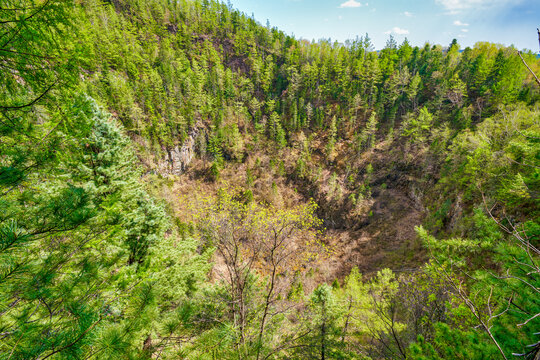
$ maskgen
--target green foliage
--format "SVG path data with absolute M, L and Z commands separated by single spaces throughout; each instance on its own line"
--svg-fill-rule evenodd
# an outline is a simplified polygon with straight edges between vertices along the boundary
M 533 293 L 540 280 L 537 264 L 538 256 L 536 248 L 531 243 L 525 232 L 516 230 L 508 239 L 503 236 L 492 220 L 487 218 L 479 208 L 471 219 L 469 239 L 446 239 L 438 240 L 431 236 L 422 228 L 417 229 L 420 237 L 427 242 L 433 258 L 439 266 L 439 271 L 443 272 L 447 282 L 453 288 L 458 300 L 466 306 L 468 315 L 458 315 L 461 319 L 481 327 L 484 331 L 480 340 L 472 340 L 478 335 L 473 332 L 462 332 L 441 328 L 464 339 L 458 341 L 474 341 L 469 345 L 464 346 L 463 352 L 473 351 L 473 358 L 490 358 L 493 346 L 501 347 L 500 352 L 508 354 L 522 352 L 528 345 L 536 343 L 533 327 L 538 323 L 537 315 L 540 311 L 540 304 Z M 492 263 L 496 263 L 498 268 L 494 270 L 485 269 Z M 467 275 L 467 280 L 460 279 L 458 275 L 463 273 Z M 423 351 L 430 351 L 430 344 Z M 532 355 L 538 350 L 533 346 Z M 445 349 L 437 344 L 436 349 Z M 515 307 L 521 311 L 511 311 Z M 479 343 L 478 348 L 473 343 Z
M 420 336 L 417 343 L 410 346 L 410 353 L 408 358 L 416 360 L 430 360 L 435 359 L 439 360 L 446 359 L 467 359 L 484 360 L 498 358 L 500 355 L 495 346 L 485 342 L 478 333 L 470 331 L 463 331 L 456 329 L 451 329 L 447 324 L 437 324 L 435 330 L 435 336 L 432 342 L 426 342 L 424 338 Z
M 392 37 L 382 51 L 374 52 L 368 35 L 345 43 L 300 41 L 214 0 L 37 1 L 5 0 L 1 7 L 0 100 L 0 359 L 67 358 L 280 358 L 460 358 L 483 359 L 499 357 L 496 341 L 507 356 L 537 342 L 538 315 L 538 211 L 539 167 L 538 90 L 513 49 L 482 42 L 461 52 L 455 40 L 446 52 L 439 46 L 412 47 L 406 39 L 399 47 Z M 313 229 L 320 225 L 313 204 L 284 209 L 254 202 L 255 179 L 248 173 L 246 190 L 201 205 L 191 232 L 172 227 L 163 205 L 145 190 L 143 171 L 137 168 L 137 155 L 149 165 L 189 141 L 194 129 L 203 129 L 195 141 L 202 157 L 209 156 L 211 176 L 217 181 L 229 161 L 241 163 L 253 148 L 273 151 L 278 175 L 285 176 L 291 154 L 297 177 L 289 178 L 309 187 L 323 172 L 320 155 L 329 160 L 329 197 L 339 202 L 345 190 L 355 207 L 372 196 L 373 166 L 368 163 L 363 181 L 355 186 L 358 163 L 382 148 L 376 143 L 385 137 L 395 150 L 392 161 L 424 173 L 425 202 L 432 211 L 430 230 L 438 231 L 436 238 L 422 228 L 417 229 L 434 261 L 413 276 L 399 276 L 385 269 L 366 282 L 355 268 L 340 286 L 320 285 L 304 297 L 303 274 L 328 251 Z M 213 271 L 222 270 L 222 282 L 207 283 L 214 249 L 219 254 Z M 540 68 L 533 54 L 523 54 L 534 70 Z M 299 155 L 287 147 L 300 143 Z M 130 138 L 141 145 L 135 153 Z M 340 186 L 349 174 L 347 189 Z M 200 206 L 193 197 L 185 201 Z
M 214 301 L 223 307 L 218 318 L 213 312 L 197 314 L 209 324 L 208 328 L 178 329 L 179 334 L 186 332 L 198 338 L 196 348 L 186 347 L 187 353 L 193 356 L 213 351 L 215 344 L 214 333 L 226 325 L 230 331 L 231 343 L 215 351 L 222 356 L 260 357 L 280 351 L 280 344 L 288 343 L 290 334 L 279 332 L 280 327 L 285 324 L 291 311 L 287 306 L 293 298 L 298 298 L 303 292 L 302 275 L 325 251 L 324 245 L 319 241 L 317 229 L 321 222 L 315 215 L 316 205 L 311 203 L 290 209 L 283 209 L 254 202 L 244 202 L 237 192 L 222 188 L 216 197 L 191 198 L 191 217 L 199 237 L 208 244 L 207 248 L 214 247 L 227 266 L 216 270 L 221 281 L 212 288 L 213 298 L 201 297 L 198 306 L 202 311 Z M 297 274 L 297 280 L 285 275 L 290 272 Z M 207 343 L 198 343 L 207 337 L 214 339 Z
M 425 106 L 419 112 L 417 116 L 413 114 L 409 114 L 405 119 L 402 125 L 402 136 L 408 137 L 411 143 L 419 143 L 421 144 L 425 142 L 433 124 L 433 117 Z
M 84 356 L 107 348 L 108 356 L 115 357 L 119 354 L 137 353 L 137 331 L 143 326 L 145 313 L 152 304 L 152 287 L 146 282 L 142 273 L 137 276 L 133 267 L 126 266 L 133 259 L 142 264 L 149 246 L 163 236 L 164 220 L 163 209 L 153 204 L 138 181 L 138 174 L 126 139 L 104 113 L 85 97 L 77 97 L 72 107 L 79 109 L 79 123 L 73 129 L 85 129 L 88 123 L 93 124 L 91 130 L 82 136 L 76 132 L 63 132 L 64 148 L 52 166 L 41 165 L 25 178 L 23 192 L 3 192 L 2 203 L 7 210 L 2 219 L 2 241 L 1 258 L 3 266 L 0 286 L 2 290 L 0 305 L 4 311 L 1 318 L 0 326 L 7 335 L 3 338 L 2 351 L 15 358 L 38 358 L 59 353 L 63 356 Z M 136 282 L 130 284 L 125 281 L 131 278 Z M 43 333 L 55 334 L 43 338 Z
M 26 117 L 19 118 L 18 114 L 28 111 L 31 105 L 49 103 L 56 101 L 66 95 L 65 91 L 76 82 L 79 62 L 83 56 L 84 47 L 74 42 L 72 36 L 77 36 L 80 30 L 76 26 L 76 20 L 81 11 L 74 1 L 64 1 L 56 0 L 44 2 L 38 2 L 31 0 L 5 0 L 0 13 L 0 20 L 2 24 L 2 44 L 0 48 L 0 54 L 3 65 L 0 74 L 0 82 L 4 85 L 0 95 L 0 107 L 3 118 L 1 123 L 8 128 L 11 120 L 17 123 L 11 123 L 11 129 L 15 131 L 19 128 L 24 129 L 31 125 Z
M 350 353 L 344 348 L 341 340 L 342 330 L 338 324 L 341 314 L 341 309 L 337 302 L 332 289 L 329 285 L 324 284 L 319 286 L 314 290 L 309 299 L 303 321 L 309 325 L 309 330 L 302 329 L 306 333 L 301 341 L 302 346 L 294 351 L 292 356 L 296 358 L 309 359 L 317 358 L 326 359 L 350 359 L 354 358 L 352 353 Z
M 374 146 L 375 142 L 375 136 L 378 122 L 376 117 L 376 113 L 374 111 L 370 116 L 370 117 L 361 133 L 357 136 L 357 146 L 359 151 L 365 149 L 369 150 Z
M 78 78 L 77 65 L 84 64 L 86 53 L 81 52 L 85 47 L 72 39 L 79 35 L 78 21 L 82 9 L 69 2 L 46 1 L 9 4 L 1 11 L 9 40 L 0 53 L 3 64 L 17 63 L 22 67 L 0 73 L 7 86 L 0 94 L 2 102 L 0 185 L 2 213 L 0 220 L 0 261 L 1 265 L 0 327 L 2 331 L 1 353 L 10 359 L 65 358 L 84 358 L 98 355 L 102 359 L 142 356 L 143 329 L 148 327 L 157 304 L 153 285 L 145 271 L 149 249 L 163 241 L 164 232 L 168 225 L 163 207 L 148 195 L 140 181 L 141 173 L 135 164 L 135 156 L 129 140 L 114 121 L 91 100 L 74 87 Z M 154 270 L 161 271 L 163 263 L 154 258 Z
M 326 151 L 326 156 L 329 161 L 333 161 L 334 160 L 336 156 L 335 151 L 335 147 L 337 132 L 337 128 L 336 117 L 334 116 L 331 121 L 329 129 L 329 134 L 326 147 L 325 149 Z
M 447 160 L 447 166 L 439 186 L 445 192 L 463 191 L 466 197 L 480 201 L 482 192 L 487 200 L 496 200 L 501 202 L 507 210 L 517 214 L 525 214 L 533 219 L 538 216 L 537 212 L 538 204 L 533 195 L 534 190 L 537 186 L 538 172 L 536 168 L 538 164 L 538 148 L 537 144 L 538 126 L 536 119 L 538 115 L 536 111 L 519 106 L 505 109 L 498 115 L 491 119 L 487 119 L 478 125 L 475 132 L 466 131 L 457 136 L 451 145 Z
M 313 130 L 330 125 L 329 150 L 347 132 L 337 135 L 335 124 L 351 124 L 360 135 L 359 147 L 372 148 L 378 129 L 390 129 L 407 113 L 426 106 L 431 114 L 438 110 L 452 111 L 460 122 L 463 108 L 472 109 L 476 119 L 495 113 L 500 105 L 513 103 L 519 94 L 531 90 L 523 81 L 526 74 L 513 50 L 482 43 L 461 54 L 457 43 L 445 54 L 437 47 L 414 48 L 406 41 L 399 47 L 392 45 L 379 53 L 373 52 L 367 35 L 344 45 L 325 41 L 314 43 L 301 42 L 274 29 L 262 27 L 245 15 L 213 0 L 205 3 L 183 1 L 173 4 L 158 0 L 147 3 L 135 0 L 98 7 L 95 0 L 88 0 L 82 8 L 85 13 L 80 19 L 81 37 L 88 46 L 78 49 L 83 67 L 92 73 L 85 82 L 91 95 L 109 106 L 130 132 L 139 134 L 155 145 L 154 150 L 161 151 L 158 144 L 169 148 L 184 140 L 190 128 L 198 121 L 211 121 L 218 127 L 222 126 L 225 114 L 244 113 L 257 126 L 266 123 L 268 136 L 276 141 L 279 147 L 288 146 L 289 131 Z M 429 121 L 421 110 L 406 127 L 407 136 L 423 138 L 426 134 L 420 134 Z M 242 148 L 233 126 L 229 122 L 224 148 L 231 150 L 233 159 L 238 160 L 236 147 Z M 370 118 L 365 129 L 357 129 L 356 120 L 376 110 L 381 119 Z M 98 64 L 88 59 L 100 59 Z

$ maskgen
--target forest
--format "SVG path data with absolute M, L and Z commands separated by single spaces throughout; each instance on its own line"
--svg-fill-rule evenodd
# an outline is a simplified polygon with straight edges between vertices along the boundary
M 412 359 L 540 359 L 540 59 L 535 53 L 484 41 L 463 49 L 458 42 L 417 46 L 390 37 L 383 48 L 376 51 L 368 34 L 344 42 L 300 40 L 216 0 L 0 0 L 0 360 L 59 359 Z

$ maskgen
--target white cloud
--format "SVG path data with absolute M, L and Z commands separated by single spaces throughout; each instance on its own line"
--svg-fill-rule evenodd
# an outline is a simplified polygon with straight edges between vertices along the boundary
M 409 34 L 409 31 L 405 29 L 402 29 L 398 27 L 395 27 L 390 30 L 383 33 L 388 35 L 394 33 L 392 34 L 401 35 L 405 35 Z
M 363 5 L 355 0 L 348 0 L 340 5 L 340 8 L 355 8 L 360 7 Z
M 478 9 L 490 7 L 499 6 L 507 4 L 515 4 L 516 2 L 520 2 L 523 0 L 434 0 L 439 4 L 446 8 L 451 14 L 455 14 L 461 11 L 469 9 Z
M 413 15 L 413 14 L 407 11 L 406 11 L 402 14 L 407 17 L 412 17 Z
M 487 0 L 436 0 L 436 2 L 440 4 L 447 9 L 451 11 L 461 10 L 466 9 L 472 7 L 476 5 L 480 5 L 486 1 Z
M 470 25 L 467 23 L 463 23 L 459 20 L 455 20 L 453 24 L 456 26 L 463 26 L 465 27 Z
M 461 29 L 462 32 L 466 33 L 470 30 L 467 29 Z

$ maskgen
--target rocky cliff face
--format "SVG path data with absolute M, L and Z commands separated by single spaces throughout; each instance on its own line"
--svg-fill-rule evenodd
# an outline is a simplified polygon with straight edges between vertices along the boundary
M 196 144 L 196 140 L 203 128 L 202 123 L 197 123 L 189 133 L 181 147 L 177 146 L 171 150 L 168 151 L 166 157 L 165 162 L 160 166 L 162 174 L 179 175 L 183 173 L 189 165 L 195 156 Z

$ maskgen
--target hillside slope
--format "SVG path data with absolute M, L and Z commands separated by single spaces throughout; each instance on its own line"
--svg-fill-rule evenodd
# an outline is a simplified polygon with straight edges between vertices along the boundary
M 373 52 L 367 36 L 345 45 L 323 42 L 312 44 L 289 37 L 275 29 L 264 28 L 242 14 L 219 3 L 180 3 L 134 2 L 117 2 L 90 14 L 94 26 L 87 40 L 95 45 L 92 51 L 97 60 L 90 76 L 90 93 L 104 101 L 106 105 L 122 122 L 141 146 L 139 152 L 148 167 L 164 176 L 181 173 L 194 155 L 206 161 L 206 176 L 212 178 L 229 166 L 233 174 L 249 168 L 238 164 L 267 155 L 260 172 L 271 173 L 270 163 L 280 162 L 276 180 L 280 192 L 287 193 L 286 186 L 298 190 L 306 201 L 313 197 L 320 206 L 319 213 L 328 229 L 347 230 L 369 223 L 369 215 L 381 211 L 370 206 L 389 200 L 378 199 L 380 185 L 391 186 L 403 200 L 403 206 L 417 211 L 425 206 L 420 198 L 439 176 L 437 159 L 426 165 L 422 147 L 433 141 L 446 143 L 459 132 L 496 113 L 502 105 L 517 101 L 534 102 L 538 94 L 531 90 L 535 85 L 513 50 L 486 43 L 460 53 L 455 43 L 446 51 L 436 46 L 412 47 L 406 42 L 398 46 L 392 38 L 380 53 Z M 384 228 L 381 238 L 391 239 L 403 227 L 387 220 L 387 226 L 354 235 L 353 240 L 362 237 L 374 243 L 381 242 L 374 234 Z M 408 235 L 392 246 L 396 250 L 415 239 L 413 228 L 420 222 L 406 222 Z M 348 267 L 358 265 L 368 272 L 395 265 L 388 261 L 366 266 L 361 259 Z M 433 119 L 429 124 L 417 124 L 418 113 L 425 105 Z M 379 178 L 366 179 L 365 169 L 371 162 Z M 429 130 L 421 126 L 441 128 L 435 136 L 414 133 Z M 265 200 L 267 189 L 252 189 L 256 198 Z M 249 189 L 249 185 L 233 179 L 232 185 Z M 407 145 L 407 138 L 418 138 L 420 145 Z M 373 148 L 382 150 L 388 155 L 370 155 Z M 403 118 L 412 125 L 404 129 Z M 424 176 L 435 178 L 426 183 Z M 393 208 L 400 212 L 397 200 Z M 394 181 L 381 180 L 385 175 Z

